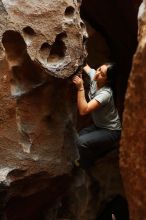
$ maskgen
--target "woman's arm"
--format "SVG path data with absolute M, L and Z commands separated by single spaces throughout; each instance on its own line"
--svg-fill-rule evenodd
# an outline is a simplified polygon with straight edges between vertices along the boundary
M 84 87 L 82 78 L 80 78 L 80 77 L 76 75 L 73 79 L 73 83 L 76 85 L 77 89 L 77 104 L 79 111 L 80 115 L 85 115 L 100 107 L 101 105 L 99 101 L 98 103 L 98 101 L 94 99 L 89 102 L 86 101 Z
M 83 67 L 83 69 L 88 75 L 91 69 L 89 65 L 87 63 L 86 66 Z
M 83 67 L 83 69 L 85 72 L 86 73 L 87 73 L 90 78 L 91 82 L 94 78 L 95 74 L 96 71 L 87 64 L 87 65 Z
M 77 103 L 80 115 L 86 115 L 93 111 L 93 110 L 97 109 L 101 106 L 100 102 L 99 102 L 94 99 L 89 102 L 87 102 L 85 98 L 85 94 L 84 90 L 80 91 L 81 90 L 78 90 L 77 95 Z

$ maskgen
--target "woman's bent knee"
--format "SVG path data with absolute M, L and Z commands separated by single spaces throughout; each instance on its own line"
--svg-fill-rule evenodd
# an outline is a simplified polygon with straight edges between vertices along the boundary
M 77 144 L 78 149 L 83 148 L 88 148 L 88 144 L 85 138 L 84 139 L 84 135 L 82 135 L 78 137 Z

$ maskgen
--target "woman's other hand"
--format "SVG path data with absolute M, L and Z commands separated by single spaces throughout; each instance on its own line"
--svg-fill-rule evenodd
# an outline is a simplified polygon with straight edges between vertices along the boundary
M 72 82 L 73 80 L 73 82 L 76 86 L 76 87 L 78 90 L 83 89 L 83 83 L 82 74 L 78 75 L 76 75 L 74 76 Z

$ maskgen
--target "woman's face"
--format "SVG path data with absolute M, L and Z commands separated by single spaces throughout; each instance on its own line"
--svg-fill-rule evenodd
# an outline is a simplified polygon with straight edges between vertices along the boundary
M 107 65 L 103 65 L 99 67 L 96 71 L 94 78 L 94 80 L 98 82 L 103 84 L 104 86 L 106 84 L 107 80 L 107 72 L 108 66 Z

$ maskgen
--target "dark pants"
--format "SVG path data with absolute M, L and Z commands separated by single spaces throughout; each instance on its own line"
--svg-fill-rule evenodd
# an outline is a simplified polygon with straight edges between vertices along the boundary
M 102 128 L 98 128 L 94 125 L 88 126 L 90 127 L 85 128 L 79 132 L 79 138 L 78 136 L 77 146 L 79 151 L 80 159 L 79 158 L 80 166 L 83 168 L 88 168 L 93 165 L 95 161 L 99 158 L 103 156 L 108 152 L 115 148 L 116 148 L 116 144 L 120 138 L 121 132 L 120 130 L 111 130 Z

